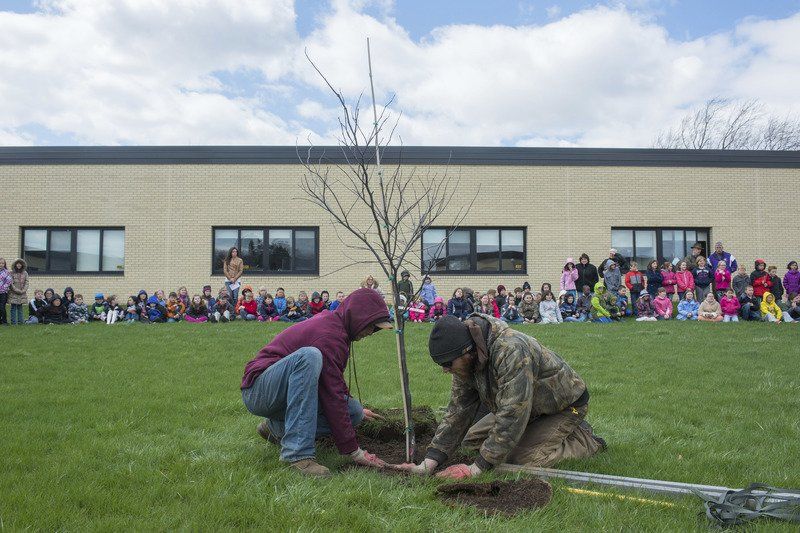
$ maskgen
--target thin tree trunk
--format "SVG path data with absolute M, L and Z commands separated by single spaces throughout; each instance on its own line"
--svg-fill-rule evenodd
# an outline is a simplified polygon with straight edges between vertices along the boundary
M 406 462 L 413 462 L 416 449 L 412 412 L 412 405 L 407 364 L 405 341 L 404 320 L 402 316 L 402 312 L 399 308 L 400 300 L 396 277 L 398 272 L 393 272 L 392 287 L 394 306 L 394 323 L 397 347 L 398 360 L 403 398 L 403 405 L 406 441 Z

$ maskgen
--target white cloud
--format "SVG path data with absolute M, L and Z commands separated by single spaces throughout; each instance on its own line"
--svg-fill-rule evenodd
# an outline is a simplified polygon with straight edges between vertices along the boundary
M 0 13 L 0 68 L 4 73 L 0 81 L 0 121 L 14 129 L 34 124 L 58 133 L 71 134 L 88 144 L 256 143 L 266 144 L 295 142 L 291 127 L 253 99 L 222 96 L 222 83 L 212 75 L 216 72 L 256 68 L 269 81 L 288 75 L 289 59 L 298 46 L 293 6 L 291 0 L 175 0 L 168 2 L 153 0 L 48 0 L 40 3 L 41 11 L 33 14 Z
M 44 0 L 37 14 L 0 13 L 0 144 L 25 144 L 39 140 L 31 131 L 50 130 L 57 136 L 72 136 L 85 144 L 293 144 L 312 135 L 316 143 L 329 142 L 337 136 L 336 102 L 301 53 L 305 46 L 333 84 L 355 99 L 362 91 L 369 102 L 365 38 L 371 37 L 376 89 L 381 102 L 396 92 L 395 110 L 404 113 L 398 131 L 405 144 L 454 145 L 648 146 L 657 131 L 673 124 L 686 110 L 710 97 L 759 98 L 774 112 L 800 112 L 800 39 L 800 14 L 783 20 L 745 21 L 730 31 L 692 40 L 676 40 L 640 9 L 659 9 L 672 0 L 629 0 L 614 7 L 592 7 L 546 24 L 511 26 L 448 25 L 437 28 L 421 41 L 416 41 L 392 16 L 393 0 L 334 0 L 306 40 L 297 34 L 292 0 Z

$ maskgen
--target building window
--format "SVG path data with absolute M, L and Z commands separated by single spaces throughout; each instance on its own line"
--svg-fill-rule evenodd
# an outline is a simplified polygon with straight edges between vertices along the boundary
M 21 228 L 22 236 L 22 257 L 26 261 L 29 272 L 43 274 L 124 274 L 125 234 L 124 228 L 70 227 L 37 228 Z
M 691 253 L 691 247 L 698 241 L 702 247 L 702 255 L 708 257 L 710 228 L 611 228 L 611 246 L 617 249 L 618 253 L 630 261 L 636 261 L 642 270 L 652 260 L 657 259 L 660 263 L 682 259 Z
M 495 274 L 499 273 L 526 274 L 526 233 L 525 228 L 514 227 L 510 228 L 497 227 L 493 228 L 459 228 L 454 229 L 442 228 L 430 228 L 424 232 L 422 240 L 422 259 L 421 268 L 423 272 L 448 273 Z
M 318 227 L 257 227 L 250 228 L 213 228 L 213 247 L 212 274 L 222 274 L 224 260 L 230 248 L 236 246 L 244 263 L 245 272 L 253 273 L 276 274 L 291 274 L 295 273 L 316 274 L 319 270 Z

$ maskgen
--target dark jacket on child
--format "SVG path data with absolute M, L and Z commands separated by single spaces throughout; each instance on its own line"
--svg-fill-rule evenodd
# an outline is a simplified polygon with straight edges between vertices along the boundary
M 586 294 L 580 293 L 576 301 L 576 307 L 578 312 L 582 314 L 586 314 L 590 313 L 591 309 L 591 305 L 592 293 Z
M 279 317 L 279 313 L 274 303 L 267 304 L 266 302 L 262 302 L 258 309 L 258 314 L 265 319 L 273 319 Z
M 38 318 L 39 315 L 42 310 L 49 305 L 47 301 L 43 298 L 39 299 L 35 298 L 30 300 L 29 305 L 29 316 Z
M 509 321 L 515 321 L 519 320 L 520 316 L 519 310 L 516 306 L 506 305 L 503 314 L 503 318 Z
M 563 319 L 564 318 L 573 317 L 577 311 L 577 306 L 574 302 L 570 303 L 564 301 L 559 307 Z
M 89 317 L 89 311 L 86 304 L 78 304 L 74 302 L 69 304 L 68 311 L 68 315 L 71 322 L 77 322 L 81 320 L 88 321 Z
M 447 314 L 458 318 L 462 320 L 467 317 L 469 313 L 466 310 L 466 301 L 462 298 L 454 298 L 449 299 L 447 306 Z
M 746 275 L 740 275 L 736 274 L 732 276 L 731 284 L 738 299 L 740 297 L 744 294 L 746 288 L 750 283 L 750 278 Z
M 783 298 L 784 292 L 784 288 L 780 277 L 774 275 L 770 277 L 772 283 L 772 287 L 770 291 L 773 295 L 775 299 L 775 303 L 777 304 L 781 302 Z
M 700 267 L 695 268 L 692 272 L 693 276 L 694 276 L 695 286 L 703 288 L 708 287 L 712 283 L 713 279 L 713 274 L 708 266 L 700 268 Z
M 57 300 L 54 298 L 49 306 L 43 308 L 39 316 L 41 324 L 65 324 L 70 323 L 66 307 L 62 304 L 56 305 L 52 303 Z M 60 297 L 57 298 L 60 302 Z
M 655 271 L 648 268 L 645 272 L 645 275 L 647 279 L 647 291 L 653 298 L 657 296 L 658 289 L 662 286 L 663 277 L 660 270 L 656 269 Z
M 186 315 L 197 319 L 208 316 L 208 309 L 205 304 L 201 302 L 199 306 L 196 306 L 191 302 L 186 312 Z
M 108 311 L 108 305 L 105 300 L 99 303 L 98 304 L 95 299 L 88 307 L 88 314 L 90 318 L 94 318 L 95 316 L 99 316 Z

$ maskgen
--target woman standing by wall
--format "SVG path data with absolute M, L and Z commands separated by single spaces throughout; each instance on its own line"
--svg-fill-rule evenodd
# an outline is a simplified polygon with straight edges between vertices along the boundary
M 228 252 L 223 264 L 223 271 L 226 278 L 225 284 L 230 295 L 230 302 L 236 302 L 238 298 L 240 283 L 239 281 L 243 273 L 244 267 L 243 261 L 239 256 L 239 252 L 237 247 L 231 247 Z
M 22 259 L 18 259 L 14 261 L 11 272 L 12 282 L 9 293 L 9 302 L 11 305 L 11 324 L 23 324 L 23 306 L 28 303 L 28 297 L 27 292 L 29 283 L 26 268 L 26 262 Z
M 0 258 L 0 325 L 7 324 L 7 313 L 6 308 L 8 299 L 8 295 L 12 281 L 11 274 L 7 268 L 6 260 L 4 258 Z

